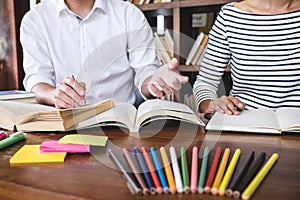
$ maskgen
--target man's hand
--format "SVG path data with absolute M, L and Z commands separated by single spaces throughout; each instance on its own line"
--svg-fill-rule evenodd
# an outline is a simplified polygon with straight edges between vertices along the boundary
M 34 86 L 32 90 L 35 93 L 37 102 L 39 103 L 53 105 L 58 108 L 68 108 L 77 107 L 85 105 L 85 97 L 84 99 L 85 91 L 85 85 L 86 84 L 77 82 L 76 80 L 70 77 L 66 77 L 62 82 L 57 83 L 56 87 L 54 87 L 46 83 L 40 83 Z
M 147 79 L 144 83 L 142 87 L 142 92 L 146 98 L 161 97 L 167 94 L 167 95 L 171 94 L 173 90 L 180 90 L 183 84 L 184 84 L 188 81 L 188 77 L 180 75 L 179 73 L 175 71 L 176 67 L 178 66 L 178 62 L 176 58 L 173 58 L 170 62 L 166 64 L 159 68 L 157 72 L 152 76 Z
M 241 111 L 245 109 L 245 103 L 241 102 L 238 98 L 231 96 L 223 96 L 214 100 L 206 100 L 201 103 L 200 107 L 200 111 L 204 113 L 215 113 L 213 112 L 225 113 L 229 115 L 239 115 Z

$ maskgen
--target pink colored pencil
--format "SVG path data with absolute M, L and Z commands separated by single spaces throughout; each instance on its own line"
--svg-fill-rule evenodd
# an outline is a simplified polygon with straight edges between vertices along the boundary
M 196 193 L 197 191 L 197 185 L 198 169 L 198 149 L 195 145 L 195 147 L 193 147 L 192 154 L 192 158 L 191 173 L 191 177 L 190 188 L 192 193 Z

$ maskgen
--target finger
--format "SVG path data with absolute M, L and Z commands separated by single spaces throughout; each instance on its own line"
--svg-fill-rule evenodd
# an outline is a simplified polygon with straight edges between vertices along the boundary
M 172 58 L 170 62 L 168 64 L 167 62 L 167 67 L 169 70 L 173 70 L 177 68 L 178 64 L 178 62 L 176 58 Z
M 227 97 L 233 102 L 234 106 L 234 114 L 236 115 L 240 114 L 240 111 L 244 110 L 245 106 L 245 104 L 239 100 L 239 99 L 232 96 Z
M 73 101 L 69 96 L 64 94 L 65 93 L 57 89 L 53 91 L 54 97 L 54 104 L 56 108 L 72 108 L 73 106 Z
M 64 80 L 65 83 L 71 87 L 72 87 L 75 92 L 80 96 L 84 96 L 85 94 L 85 85 L 82 81 L 81 83 L 78 82 L 74 79 L 70 77 L 66 77 Z
M 157 97 L 162 97 L 164 94 L 162 91 L 157 88 L 155 84 L 151 83 L 150 83 L 148 87 L 149 92 L 152 96 Z
M 172 92 L 173 91 L 171 87 L 173 86 L 170 87 L 163 79 L 159 78 L 155 83 L 154 81 L 154 85 L 161 91 L 165 94 L 170 95 Z
M 75 90 L 68 85 L 63 83 L 58 83 L 55 92 L 57 93 L 55 94 L 57 98 L 61 99 L 67 103 L 74 106 L 81 106 L 85 104 L 83 103 L 81 98 L 78 94 L 78 93 L 74 91 Z

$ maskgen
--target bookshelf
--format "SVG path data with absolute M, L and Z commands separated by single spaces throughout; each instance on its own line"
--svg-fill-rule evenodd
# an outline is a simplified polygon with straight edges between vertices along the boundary
M 195 72 L 199 70 L 199 66 L 186 66 L 184 63 L 185 57 L 193 42 L 195 38 L 195 35 L 193 35 L 191 30 L 193 29 L 191 25 L 192 21 L 191 17 L 192 13 L 215 13 L 214 20 L 216 16 L 222 5 L 231 2 L 238 1 L 240 0 L 173 0 L 172 2 L 164 3 L 152 3 L 148 4 L 136 5 L 142 10 L 149 21 L 150 25 L 154 27 L 156 25 L 153 19 L 150 20 L 159 14 L 164 14 L 171 22 L 167 22 L 166 25 L 167 28 L 173 30 L 174 47 L 175 57 L 179 59 L 180 63 L 179 67 L 179 71 L 184 72 Z M 188 41 L 189 45 L 182 44 L 182 39 L 183 35 L 186 37 L 190 37 L 192 41 Z
M 190 50 L 196 38 L 199 33 L 199 28 L 192 28 L 192 17 L 193 13 L 213 13 L 212 22 L 208 24 L 204 33 L 207 34 L 211 28 L 213 23 L 217 16 L 219 11 L 223 5 L 227 3 L 241 1 L 239 0 L 173 0 L 172 2 L 164 3 L 152 3 L 148 4 L 136 5 L 142 10 L 149 22 L 152 27 L 156 27 L 156 23 L 155 19 L 157 15 L 163 14 L 165 17 L 165 27 L 173 32 L 174 48 L 174 53 L 175 57 L 179 60 L 180 65 L 178 66 L 178 70 L 184 75 L 186 75 L 190 77 L 189 85 L 182 88 L 179 95 L 180 97 L 179 101 L 183 102 L 183 96 L 186 94 L 191 94 L 192 86 L 195 80 L 199 70 L 201 66 L 185 65 L 185 61 Z M 231 87 L 230 71 L 227 71 L 223 77 L 223 81 L 225 85 L 226 94 L 228 93 Z

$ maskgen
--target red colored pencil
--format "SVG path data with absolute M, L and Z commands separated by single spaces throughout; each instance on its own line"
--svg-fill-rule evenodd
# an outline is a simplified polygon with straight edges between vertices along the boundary
M 153 181 L 156 188 L 157 193 L 161 194 L 163 192 L 160 182 L 156 173 L 156 171 L 145 148 L 143 147 L 141 147 L 141 150 L 145 159 L 147 165 L 149 169 L 150 173 L 151 176 Z
M 215 176 L 215 174 L 217 170 L 218 165 L 220 156 L 221 154 L 221 147 L 218 147 L 215 152 L 214 158 L 209 172 L 208 178 L 207 178 L 204 190 L 207 193 L 209 193 Z

